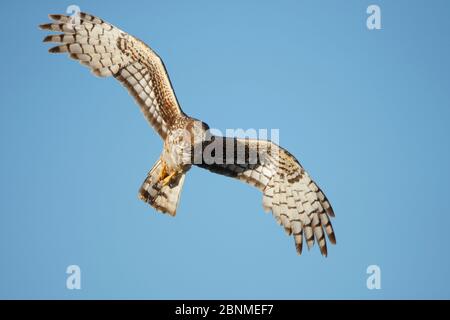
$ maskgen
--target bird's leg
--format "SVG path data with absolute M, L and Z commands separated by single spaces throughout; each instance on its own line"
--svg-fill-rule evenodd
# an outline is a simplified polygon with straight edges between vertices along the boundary
M 162 167 L 161 171 L 159 175 L 158 181 L 161 181 L 167 178 L 168 174 L 167 172 L 167 168 L 165 163 L 166 162 L 162 161 Z
M 163 186 L 169 185 L 172 179 L 177 173 L 178 172 L 174 171 L 168 175 L 164 178 L 162 182 Z
M 162 161 L 162 166 L 161 171 L 158 178 L 158 181 L 161 181 L 163 186 L 169 185 L 174 176 L 177 175 L 177 171 L 174 171 L 169 173 L 168 168 L 164 161 Z
M 161 171 L 158 178 L 158 181 L 162 182 L 162 186 L 166 186 L 170 184 L 172 182 L 173 178 L 177 176 L 177 175 L 181 172 L 176 170 L 172 171 L 169 169 L 164 161 L 162 161 L 162 166 Z

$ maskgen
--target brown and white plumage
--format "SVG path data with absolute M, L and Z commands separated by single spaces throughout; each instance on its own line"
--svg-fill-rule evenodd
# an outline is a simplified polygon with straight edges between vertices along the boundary
M 234 159 L 224 159 L 219 163 L 198 165 L 215 173 L 235 178 L 256 187 L 263 192 L 263 206 L 266 211 L 272 211 L 274 217 L 279 224 L 283 226 L 289 235 L 293 235 L 298 253 L 302 254 L 303 238 L 310 249 L 316 240 L 323 255 L 327 256 L 326 234 L 332 244 L 336 244 L 336 240 L 330 218 L 335 216 L 333 210 L 328 200 L 324 194 L 296 159 L 289 152 L 269 141 L 231 138 L 215 137 L 215 139 L 223 140 L 217 145 L 225 148 L 221 154 L 226 155 L 227 146 L 234 146 Z
M 43 29 L 62 33 L 48 36 L 43 41 L 60 43 L 59 45 L 50 49 L 50 53 L 67 53 L 74 59 L 91 69 L 94 74 L 101 77 L 113 76 L 125 87 L 134 98 L 149 122 L 164 141 L 163 153 L 148 175 L 139 191 L 139 197 L 159 211 L 175 216 L 186 173 L 193 164 L 213 172 L 235 178 L 255 186 L 263 192 L 263 206 L 266 211 L 271 211 L 277 222 L 282 225 L 289 235 L 293 235 L 298 253 L 301 254 L 304 240 L 310 249 L 316 241 L 323 255 L 327 255 L 326 235 L 333 245 L 336 241 L 330 218 L 334 216 L 333 209 L 324 194 L 299 163 L 289 152 L 268 141 L 215 137 L 209 138 L 207 125 L 189 117 L 181 110 L 163 62 L 155 52 L 143 42 L 101 19 L 85 13 L 79 13 L 79 23 L 73 23 L 72 18 L 64 15 L 52 15 L 48 16 L 55 22 L 41 25 Z M 190 162 L 194 157 L 193 140 L 200 142 L 202 152 L 211 147 L 212 143 L 223 142 L 224 155 L 232 148 L 234 152 L 232 161 L 224 156 L 223 161 L 194 163 Z M 188 137 L 179 134 L 180 130 L 189 133 Z
M 183 114 L 177 100 L 163 62 L 155 52 L 141 41 L 97 17 L 84 13 L 80 13 L 79 24 L 73 24 L 70 17 L 62 15 L 48 15 L 56 22 L 40 25 L 42 29 L 64 33 L 50 36 L 45 37 L 44 42 L 56 42 L 61 44 L 50 49 L 50 53 L 68 53 L 71 57 L 91 69 L 94 74 L 100 77 L 113 76 L 123 84 L 135 99 L 148 121 L 164 140 L 168 129 L 176 118 Z
M 150 204 L 157 210 L 164 213 L 167 213 L 172 216 L 175 216 L 179 199 L 184 182 L 185 175 L 180 175 L 179 180 L 174 186 L 164 185 L 162 181 L 159 178 L 161 174 L 162 166 L 161 160 L 158 160 L 147 176 L 139 191 L 139 195 L 140 199 Z

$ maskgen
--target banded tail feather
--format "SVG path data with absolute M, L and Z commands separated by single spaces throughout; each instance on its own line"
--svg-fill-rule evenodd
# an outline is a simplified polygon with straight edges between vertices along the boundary
M 139 191 L 139 198 L 143 201 L 149 204 L 157 210 L 163 213 L 166 213 L 175 217 L 181 193 L 185 178 L 185 174 L 180 175 L 175 181 L 168 185 L 163 185 L 163 182 L 159 178 L 163 167 L 161 160 L 158 160 L 148 174 Z

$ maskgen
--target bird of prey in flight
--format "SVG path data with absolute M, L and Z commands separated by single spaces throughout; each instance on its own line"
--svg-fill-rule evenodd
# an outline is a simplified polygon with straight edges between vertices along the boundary
M 59 44 L 48 51 L 54 53 L 65 53 L 87 67 L 98 77 L 114 77 L 125 87 L 134 98 L 148 121 L 164 141 L 163 153 L 148 174 L 139 191 L 139 197 L 160 212 L 175 216 L 186 173 L 194 165 L 215 173 L 235 178 L 258 188 L 263 194 L 263 206 L 266 211 L 271 211 L 277 222 L 282 225 L 288 234 L 293 236 L 298 254 L 302 253 L 303 241 L 310 249 L 316 241 L 323 256 L 327 256 L 326 235 L 332 244 L 337 243 L 330 220 L 334 213 L 329 201 L 294 156 L 271 141 L 233 138 L 212 135 L 207 124 L 190 117 L 181 110 L 165 67 L 159 56 L 148 46 L 140 40 L 99 18 L 86 13 L 78 13 L 77 17 L 56 14 L 48 16 L 53 22 L 40 25 L 41 29 L 60 32 L 46 36 L 43 42 L 55 42 Z M 211 159 L 206 159 L 205 154 L 209 155 Z

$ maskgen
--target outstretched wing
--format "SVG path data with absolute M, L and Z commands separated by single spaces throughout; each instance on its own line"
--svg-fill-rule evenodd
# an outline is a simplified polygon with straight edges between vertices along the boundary
M 167 130 L 177 117 L 183 114 L 177 100 L 163 62 L 155 52 L 143 42 L 97 17 L 81 12 L 77 18 L 61 15 L 52 15 L 48 16 L 55 22 L 41 25 L 41 29 L 60 32 L 63 34 L 48 35 L 43 42 L 56 42 L 61 44 L 50 49 L 50 53 L 68 53 L 70 57 L 80 62 L 91 69 L 94 74 L 101 77 L 113 76 L 123 84 L 135 99 L 147 119 L 164 140 Z
M 308 248 L 313 247 L 315 240 L 320 248 L 322 255 L 327 256 L 326 233 L 331 244 L 335 244 L 336 240 L 330 218 L 335 216 L 333 210 L 325 195 L 299 163 L 289 152 L 269 141 L 214 137 L 210 143 L 205 143 L 202 151 L 203 155 L 202 161 L 194 164 L 216 173 L 236 178 L 242 181 L 257 187 L 263 192 L 263 206 L 266 211 L 272 211 L 273 215 L 279 224 L 283 226 L 288 234 L 294 236 L 297 252 L 302 254 L 303 240 L 305 238 Z

